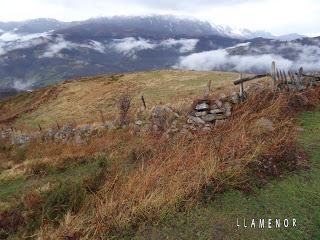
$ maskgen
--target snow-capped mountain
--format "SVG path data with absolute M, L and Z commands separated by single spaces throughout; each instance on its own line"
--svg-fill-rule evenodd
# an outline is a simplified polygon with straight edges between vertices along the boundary
M 276 52 L 262 51 L 264 46 L 269 49 L 279 45 L 285 39 L 291 40 L 300 37 L 295 34 L 283 37 L 275 37 L 266 32 L 254 32 L 247 30 L 233 29 L 229 27 L 212 25 L 207 22 L 192 19 L 180 18 L 172 16 L 159 16 L 119 17 L 97 18 L 84 21 L 66 23 L 51 19 L 39 19 L 21 22 L 0 23 L 0 88 L 12 88 L 20 90 L 35 88 L 78 76 L 94 75 L 108 73 L 135 71 L 176 67 L 195 69 L 237 71 L 264 71 L 269 64 Z M 244 55 L 251 57 L 255 52 L 245 50 L 253 44 L 262 50 L 255 55 L 266 55 L 258 60 L 265 59 L 265 65 L 253 59 L 254 67 L 246 68 Z M 236 68 L 226 63 L 231 53 L 240 58 L 232 58 L 237 65 L 243 61 L 243 66 Z M 308 43 L 308 38 L 304 38 L 305 45 L 311 45 L 306 50 L 310 51 L 318 46 L 312 38 Z M 292 54 L 299 52 L 299 48 L 293 48 Z M 279 56 L 285 52 L 279 51 Z M 255 65 L 264 66 L 259 68 Z
M 220 35 L 239 39 L 252 39 L 257 38 L 274 39 L 282 41 L 290 41 L 303 38 L 307 36 L 305 36 L 295 33 L 277 36 L 265 31 L 252 31 L 248 29 L 234 28 L 229 27 L 231 26 L 221 25 L 212 25 L 214 26 L 212 27 L 218 31 Z

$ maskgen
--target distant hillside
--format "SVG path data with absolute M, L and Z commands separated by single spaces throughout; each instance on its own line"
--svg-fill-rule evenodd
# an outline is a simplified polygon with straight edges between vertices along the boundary
M 209 80 L 212 80 L 212 86 L 217 90 L 223 87 L 234 87 L 232 81 L 238 77 L 238 73 L 214 72 L 207 72 L 168 70 L 140 72 L 125 74 L 95 76 L 61 83 L 50 87 L 42 88 L 33 92 L 23 93 L 6 99 L 0 102 L 0 127 L 9 123 L 14 126 L 26 128 L 37 129 L 39 123 L 43 126 L 51 126 L 57 120 L 62 123 L 70 122 L 74 121 L 81 122 L 100 119 L 100 109 L 104 112 L 107 118 L 113 119 L 117 110 L 117 100 L 121 93 L 128 92 L 133 98 L 133 104 L 135 108 L 142 105 L 140 97 L 143 95 L 148 106 L 152 106 L 161 102 L 166 102 L 178 107 L 187 102 L 192 103 L 193 99 L 202 96 Z
M 213 25 L 202 21 L 171 16 L 120 17 L 98 18 L 75 22 L 62 22 L 52 19 L 38 19 L 21 22 L 0 22 L 0 88 L 5 89 L 30 90 L 80 76 L 89 76 L 101 74 L 176 68 L 191 70 L 204 70 L 258 72 L 268 71 L 272 60 L 284 60 L 286 64 L 284 68 L 289 68 L 297 65 L 291 61 L 296 61 L 282 51 L 271 51 L 279 45 L 288 44 L 282 41 L 267 39 L 272 36 L 263 32 L 252 32 L 248 30 L 235 31 L 231 28 Z M 290 54 L 302 57 L 304 47 L 317 46 L 316 40 L 306 38 L 291 42 L 303 45 L 292 48 Z M 254 55 L 249 51 L 243 51 L 244 47 L 248 42 L 262 50 Z M 308 52 L 313 58 L 318 58 L 318 51 Z M 267 37 L 250 39 L 259 36 Z

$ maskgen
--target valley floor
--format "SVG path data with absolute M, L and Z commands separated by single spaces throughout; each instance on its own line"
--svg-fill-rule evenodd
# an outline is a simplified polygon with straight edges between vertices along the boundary
M 306 112 L 300 115 L 298 119 L 304 131 L 300 133 L 299 142 L 306 148 L 309 155 L 310 168 L 306 170 L 302 170 L 283 177 L 283 179 L 271 181 L 267 186 L 260 189 L 255 189 L 253 193 L 246 194 L 242 192 L 233 190 L 217 196 L 215 200 L 209 203 L 200 204 L 196 207 L 187 212 L 180 213 L 173 216 L 169 216 L 156 225 L 141 227 L 135 237 L 137 239 L 247 239 L 320 239 L 320 109 L 314 112 Z M 297 227 L 293 228 L 291 227 L 285 228 L 259 229 L 243 228 L 243 221 L 244 217 L 247 220 L 263 218 L 267 221 L 267 219 L 285 218 L 297 220 Z M 239 218 L 239 222 L 242 227 L 237 228 L 237 218 Z

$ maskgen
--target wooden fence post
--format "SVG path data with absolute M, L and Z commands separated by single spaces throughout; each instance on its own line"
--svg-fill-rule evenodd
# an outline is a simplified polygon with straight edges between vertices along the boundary
M 141 99 L 143 103 L 144 108 L 147 109 L 146 103 L 143 95 L 142 94 Z
M 241 102 L 243 102 L 245 97 L 244 94 L 245 96 L 244 91 L 244 84 L 242 81 L 240 84 L 240 88 L 239 93 Z M 241 80 L 243 76 L 243 75 L 241 72 L 239 75 L 239 79 Z
M 37 124 L 40 132 L 42 132 L 42 129 L 40 124 L 39 123 Z
M 273 91 L 277 90 L 276 89 L 276 65 L 274 60 L 272 63 L 271 69 L 272 85 Z

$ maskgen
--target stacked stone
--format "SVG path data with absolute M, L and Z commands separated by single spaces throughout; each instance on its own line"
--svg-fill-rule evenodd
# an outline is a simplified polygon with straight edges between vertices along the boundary
M 199 127 L 209 131 L 212 127 L 220 125 L 229 117 L 230 117 L 232 113 L 232 109 L 234 104 L 238 104 L 240 101 L 240 97 L 238 93 L 235 92 L 228 96 L 221 94 L 217 100 L 202 99 L 195 102 L 194 105 L 193 111 L 189 113 L 187 117 L 187 121 L 191 126 L 191 128 L 198 129 Z

